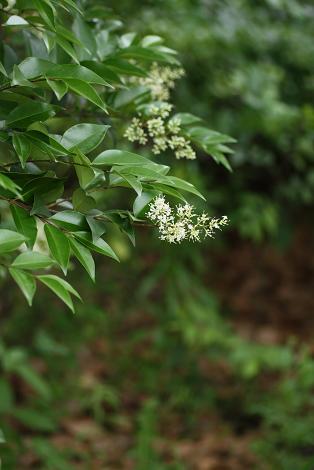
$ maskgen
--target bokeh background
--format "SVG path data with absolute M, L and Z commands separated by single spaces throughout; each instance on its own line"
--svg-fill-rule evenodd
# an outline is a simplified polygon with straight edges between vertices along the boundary
M 164 36 L 168 45 L 178 50 L 186 74 L 171 97 L 178 111 L 188 111 L 201 116 L 210 127 L 237 138 L 232 159 L 233 174 L 216 165 L 204 155 L 187 165 L 177 164 L 177 172 L 193 181 L 207 196 L 209 213 L 228 214 L 231 226 L 215 240 L 200 244 L 164 245 L 146 229 L 138 229 L 136 250 L 118 233 L 111 233 L 111 244 L 123 260 L 119 266 L 106 259 L 98 259 L 98 281 L 94 286 L 78 266 L 72 273 L 71 280 L 85 299 L 76 316 L 70 315 L 59 301 L 43 289 L 30 310 L 9 280 L 2 280 L 0 309 L 0 419 L 8 444 L 0 449 L 7 469 L 47 469 L 226 470 L 257 469 L 310 470 L 314 468 L 314 364 L 313 351 L 314 301 L 313 207 L 314 203 L 314 6 L 311 0 L 125 0 L 105 1 L 131 30 Z

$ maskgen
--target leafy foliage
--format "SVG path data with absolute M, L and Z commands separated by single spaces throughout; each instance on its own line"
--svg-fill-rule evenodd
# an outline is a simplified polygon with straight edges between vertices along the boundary
M 170 0 L 166 2 L 149 2 L 137 12 L 137 0 L 121 0 L 114 10 L 126 17 L 133 28 L 144 32 L 151 30 L 165 37 L 180 51 L 188 79 L 180 81 L 176 90 L 176 103 L 207 120 L 221 132 L 234 136 L 238 140 L 234 153 L 228 160 L 238 176 L 221 174 L 218 167 L 207 173 L 201 161 L 201 177 L 214 206 L 229 214 L 241 236 L 258 242 L 269 236 L 285 240 L 291 233 L 291 221 L 303 216 L 311 217 L 314 199 L 313 148 L 314 137 L 313 132 L 313 45 L 310 40 L 314 16 L 313 2 L 309 0 L 269 0 L 252 2 L 248 0 L 215 0 L 208 2 L 197 0 Z
M 36 281 L 43 283 L 73 310 L 72 295 L 78 295 L 70 285 L 55 274 L 45 274 L 41 271 L 51 267 L 61 269 L 66 276 L 71 256 L 77 258 L 91 277 L 95 277 L 93 253 L 98 253 L 118 261 L 117 255 L 104 239 L 108 224 L 114 224 L 134 241 L 134 224 L 145 224 L 146 193 L 158 194 L 162 192 L 185 201 L 185 192 L 201 196 L 193 185 L 171 174 L 169 166 L 153 161 L 150 155 L 144 156 L 115 146 L 124 129 L 123 122 L 153 103 L 153 96 L 145 81 L 149 78 L 152 63 L 162 63 L 172 75 L 179 65 L 175 51 L 164 46 L 161 38 L 153 36 L 140 37 L 133 33 L 124 33 L 122 27 L 106 8 L 90 6 L 86 3 L 84 11 L 73 0 L 33 0 L 26 2 L 21 0 L 5 6 L 1 11 L 4 39 L 0 51 L 0 89 L 1 151 L 0 194 L 3 218 L 0 234 L 0 253 L 3 257 L 3 265 L 8 269 L 30 304 L 36 289 Z M 203 127 L 186 130 L 187 136 L 206 148 L 212 157 L 228 166 L 224 153 L 230 150 L 220 143 L 233 141 Z M 122 196 L 126 188 L 137 194 L 135 209 L 115 207 L 117 203 L 127 206 Z M 13 258 L 6 254 L 23 248 L 24 241 L 28 250 Z M 46 238 L 46 251 L 42 254 L 38 248 L 38 241 Z M 119 195 L 108 198 L 107 193 L 114 189 Z M 210 135 L 216 136 L 208 149 Z M 137 81 L 138 76 L 144 80 L 139 87 Z M 140 203 L 141 213 L 136 210 Z
M 249 273 L 234 252 L 238 245 L 236 234 L 198 249 L 196 245 L 166 246 L 145 231 L 147 208 L 160 194 L 184 204 L 187 196 L 201 202 L 206 195 L 212 214 L 228 214 L 239 235 L 260 242 L 267 236 L 276 237 L 283 249 L 300 218 L 312 219 L 313 191 L 313 109 L 311 98 L 313 87 L 312 1 L 288 0 L 174 0 L 146 2 L 135 0 L 107 1 L 105 6 L 96 1 L 29 1 L 3 2 L 0 74 L 0 148 L 2 153 L 0 177 L 2 247 L 0 275 L 3 289 L 1 322 L 0 369 L 0 452 L 3 468 L 41 467 L 54 470 L 97 466 L 110 467 L 113 448 L 128 467 L 182 470 L 204 464 L 198 443 L 203 436 L 210 463 L 220 454 L 215 467 L 237 468 L 237 463 L 228 459 L 235 441 L 236 454 L 249 453 L 248 437 L 259 460 L 254 463 L 239 459 L 240 468 L 308 469 L 313 467 L 313 354 L 302 351 L 303 336 L 288 340 L 289 323 L 302 329 L 302 305 L 310 305 L 311 249 L 302 239 L 297 247 L 307 261 L 275 263 L 270 277 L 256 254 L 259 248 L 244 253 L 253 253 Z M 239 322 L 236 305 L 223 303 L 227 294 L 215 279 L 224 275 L 216 251 L 219 246 L 228 254 L 223 255 L 237 286 L 232 299 L 253 309 Z M 79 294 L 61 276 L 69 273 L 87 304 L 78 304 L 76 317 L 60 315 L 60 304 L 49 296 L 51 290 L 71 309 Z M 165 47 L 160 35 L 179 51 L 187 76 L 169 87 L 169 70 L 181 75 L 177 54 Z M 281 269 L 300 280 L 300 297 L 306 300 L 298 305 L 299 295 L 278 279 Z M 24 304 L 11 287 L 11 278 L 21 289 L 32 309 L 25 312 Z M 98 254 L 106 257 L 95 282 L 95 264 Z M 280 290 L 278 305 L 272 304 L 269 290 Z M 182 457 L 190 445 L 195 459 L 191 463 Z M 233 155 L 228 147 L 233 141 L 228 134 L 239 139 Z M 89 276 L 81 276 L 74 263 L 80 264 Z M 175 147 L 173 138 L 178 129 L 181 144 Z M 126 32 L 121 18 L 138 34 Z M 211 131 L 198 114 L 221 132 Z M 217 438 L 218 450 L 210 447 L 213 435 Z M 141 241 L 134 254 L 135 235 Z M 208 156 L 221 165 L 209 165 Z M 269 260 L 275 249 L 267 246 Z M 170 95 L 179 109 L 171 108 Z M 235 175 L 223 168 L 237 168 Z

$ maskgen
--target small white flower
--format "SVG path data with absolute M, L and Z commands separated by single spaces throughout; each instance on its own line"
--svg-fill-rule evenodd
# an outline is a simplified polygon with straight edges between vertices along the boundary
M 169 147 L 174 150 L 175 149 L 184 147 L 186 142 L 185 138 L 181 136 L 180 136 L 175 135 L 170 138 L 168 144 L 169 142 Z
M 159 222 L 167 222 L 168 218 L 171 217 L 171 212 L 172 214 L 171 208 L 169 204 L 165 202 L 165 198 L 162 194 L 154 199 L 154 203 L 150 203 L 150 209 L 147 215 L 151 220 Z
M 158 154 L 162 151 L 165 151 L 167 148 L 167 141 L 166 137 L 162 136 L 158 136 L 153 139 L 154 144 L 152 150 L 154 154 Z
M 133 142 L 137 141 L 144 146 L 147 142 L 147 138 L 141 122 L 139 118 L 133 118 L 130 125 L 126 130 L 124 134 L 124 135 L 129 141 Z
M 167 127 L 170 133 L 174 134 L 178 134 L 180 132 L 181 128 L 181 121 L 178 117 L 174 117 L 168 121 Z
M 173 105 L 167 102 L 160 102 L 162 103 L 154 104 L 148 107 L 148 114 L 151 116 L 155 116 L 160 117 L 164 119 L 168 117 L 173 107 Z
M 228 223 L 227 215 L 220 218 L 211 218 L 205 213 L 198 215 L 195 211 L 193 206 L 189 204 L 181 205 L 176 206 L 174 213 L 169 204 L 165 200 L 164 196 L 160 195 L 150 203 L 147 217 L 157 225 L 160 235 L 160 239 L 172 243 L 179 243 L 186 239 L 193 241 L 200 241 L 202 237 L 213 237 L 216 230 L 221 230 L 222 227 Z
M 192 219 L 190 218 L 194 217 L 194 207 L 191 205 L 187 203 L 185 205 L 181 205 L 177 206 L 177 213 L 178 217 L 188 219 Z
M 133 83 L 135 81 L 141 85 L 143 85 L 149 88 L 153 99 L 160 101 L 165 101 L 169 100 L 170 94 L 170 90 L 174 88 L 175 84 L 175 81 L 182 77 L 184 73 L 183 69 L 178 67 L 174 68 L 168 67 L 169 66 L 164 67 L 157 65 L 159 64 L 154 63 L 151 68 L 148 77 L 140 78 L 133 79 Z
M 148 131 L 149 136 L 153 137 L 163 135 L 165 134 L 165 131 L 164 122 L 161 117 L 155 117 L 157 118 L 153 118 L 147 121 L 147 125 Z

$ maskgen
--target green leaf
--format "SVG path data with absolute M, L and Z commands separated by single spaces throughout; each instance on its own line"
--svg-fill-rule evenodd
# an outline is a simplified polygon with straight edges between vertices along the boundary
M 125 151 L 112 149 L 114 150 L 107 150 L 98 155 L 93 162 L 93 165 L 101 166 L 124 165 L 130 165 L 134 166 L 137 165 L 141 166 L 154 163 L 148 159 L 140 155 Z
M 124 108 L 126 114 L 129 108 L 138 107 L 140 103 L 149 99 L 149 93 L 148 89 L 141 85 L 134 87 L 121 89 L 115 93 L 112 105 L 115 108 L 120 110 Z
M 95 178 L 95 170 L 91 167 L 91 163 L 89 159 L 82 153 L 77 146 L 76 152 L 72 157 L 75 164 L 75 169 L 79 182 L 80 186 L 84 189 L 88 186 L 91 181 Z
M 71 294 L 73 295 L 80 300 L 82 300 L 80 295 L 68 282 L 61 278 L 55 275 L 49 274 L 45 275 L 40 275 L 36 276 L 43 282 L 43 280 L 51 282 L 52 286 L 54 282 L 57 284 L 61 286 L 65 289 Z
M 55 24 L 54 11 L 52 7 L 44 0 L 33 0 L 35 6 L 37 11 L 46 24 L 53 30 L 55 30 Z
M 148 204 L 160 193 L 157 191 L 145 191 L 139 196 L 134 200 L 133 208 L 133 212 L 136 217 L 139 217 L 144 215 L 148 206 Z
M 107 81 L 92 70 L 80 64 L 56 64 L 47 60 L 34 57 L 29 57 L 19 64 L 19 68 L 25 77 L 30 80 L 42 76 L 44 76 L 49 79 L 57 79 L 61 80 L 70 79 L 78 79 L 90 83 L 112 87 Z
M 86 195 L 85 191 L 81 188 L 77 188 L 74 192 L 72 198 L 72 203 L 75 211 L 81 212 L 84 213 L 88 212 L 96 206 L 96 201 L 91 197 Z
M 119 227 L 120 231 L 127 235 L 133 245 L 135 246 L 135 236 L 134 227 L 132 223 L 132 217 L 130 213 L 128 213 L 122 212 L 118 210 L 119 211 L 106 211 L 105 214 L 106 219 L 110 220 L 114 223 Z
M 56 63 L 55 65 L 51 62 L 47 60 L 34 57 L 28 57 L 19 64 L 19 69 L 28 80 L 39 77 L 45 75 L 45 73 L 55 67 L 58 69 L 59 66 Z M 50 79 L 50 74 L 49 77 Z
M 56 41 L 59 46 L 75 61 L 73 62 L 79 63 L 76 53 L 73 47 L 70 42 L 65 39 L 64 38 L 62 35 L 58 34 L 56 36 Z
M 125 174 L 122 173 L 124 172 L 120 172 L 116 170 L 115 169 L 115 173 L 116 173 L 122 177 L 129 185 L 129 186 L 135 190 L 138 195 L 140 195 L 142 192 L 142 185 L 140 181 L 135 177 L 131 175 Z
M 19 233 L 10 230 L 4 229 L 0 229 L 0 254 L 5 253 L 13 251 L 19 247 L 24 241 L 25 243 L 25 237 Z
M 91 231 L 92 237 L 92 239 L 94 243 L 104 234 L 106 230 L 106 226 L 104 222 L 99 220 L 96 220 L 94 217 L 90 216 L 86 216 L 86 219 Z
M 172 187 L 161 183 L 157 183 L 155 182 L 151 184 L 146 184 L 144 185 L 146 189 L 151 189 L 156 190 L 160 193 L 166 194 L 176 198 L 180 200 L 185 203 L 187 202 L 185 198 L 183 197 L 181 193 Z
M 17 196 L 20 196 L 20 193 L 21 187 L 19 186 L 10 179 L 9 177 L 2 173 L 0 173 L 0 186 L 6 190 L 7 190 L 11 192 Z
M 75 79 L 67 79 L 65 80 L 70 89 L 76 93 L 77 94 L 85 98 L 106 112 L 106 108 L 105 104 L 95 89 L 89 84 L 81 80 Z
M 97 50 L 97 46 L 95 36 L 91 29 L 89 27 L 87 23 L 83 20 L 82 16 L 78 14 L 75 17 L 72 28 L 76 36 L 79 37 L 82 42 L 91 55 L 96 55 Z
M 84 153 L 88 153 L 95 149 L 103 140 L 110 126 L 108 125 L 94 124 L 87 123 L 83 124 L 78 124 L 68 129 L 64 134 L 61 141 L 61 144 L 68 149 L 72 149 L 76 146 Z
M 56 80 L 48 79 L 47 77 L 47 82 L 50 87 L 55 94 L 58 100 L 60 101 L 67 92 L 68 91 L 68 87 L 66 83 L 64 81 L 60 80 Z
M 41 377 L 32 367 L 25 363 L 17 367 L 16 371 L 24 380 L 26 382 L 35 390 L 46 400 L 50 398 L 51 394 L 50 389 L 45 381 Z
M 85 49 L 85 46 L 79 38 L 74 35 L 68 27 L 64 27 L 61 23 L 56 23 L 56 28 L 57 36 L 60 36 L 74 45 L 78 45 L 81 49 Z
M 27 79 L 16 64 L 14 64 L 13 69 L 12 76 L 12 80 L 11 85 L 13 85 L 33 87 L 33 83 L 28 80 Z
M 49 441 L 46 436 L 44 437 L 33 437 L 30 444 L 31 452 L 38 457 L 41 462 L 49 462 L 49 468 L 56 470 L 73 470 L 73 466 L 69 462 L 68 458 L 63 451 Z
M 48 153 L 49 156 L 58 156 L 67 155 L 70 153 L 67 149 L 51 136 L 37 130 L 30 130 L 24 133 L 25 137 L 35 146 L 39 149 L 44 153 Z
M 8 116 L 6 123 L 7 126 L 13 128 L 26 128 L 30 124 L 37 121 L 44 121 L 50 117 L 55 115 L 54 107 L 46 103 L 42 103 L 33 101 L 32 102 L 18 106 L 11 111 Z
M 110 58 L 105 61 L 104 64 L 105 65 L 111 69 L 118 74 L 134 76 L 145 77 L 147 76 L 147 72 L 143 69 L 127 61 L 120 58 Z
M 105 256 L 111 257 L 117 261 L 119 261 L 119 259 L 115 253 L 112 249 L 104 240 L 100 238 L 95 242 L 93 241 L 92 237 L 89 232 L 77 232 L 73 235 L 77 240 L 91 250 L 92 250 Z
M 172 186 L 177 189 L 183 190 L 198 196 L 199 197 L 205 201 L 205 197 L 190 183 L 180 178 L 172 176 L 167 176 L 167 182 L 163 181 L 163 185 L 164 184 L 171 186 Z
M 51 432 L 55 430 L 56 426 L 54 421 L 50 417 L 43 413 L 29 408 L 18 408 L 14 410 L 14 416 L 27 427 L 38 431 Z
M 24 73 L 27 78 L 34 78 L 40 75 L 44 75 L 49 79 L 57 79 L 61 80 L 76 79 L 90 84 L 94 84 L 111 87 L 109 83 L 96 73 L 83 65 L 71 64 L 53 64 L 53 63 L 42 59 L 32 58 L 28 58 L 19 65 L 20 68 Z
M 42 32 L 42 38 L 44 42 L 48 53 L 50 54 L 54 48 L 55 48 L 56 44 L 55 34 L 47 30 Z
M 10 136 L 9 137 L 9 133 L 8 131 L 4 131 L 0 130 L 0 142 L 5 142 L 9 140 Z M 1 92 L 0 94 L 0 99 L 1 97 Z
M 22 168 L 25 168 L 25 164 L 30 154 L 31 148 L 29 141 L 23 134 L 20 134 L 14 133 L 12 139 L 13 146 L 17 154 L 22 166 Z
M 14 396 L 12 388 L 8 378 L 3 377 L 1 378 L 0 379 L 0 394 L 1 398 L 0 405 L 0 415 L 2 415 L 9 412 L 13 409 L 14 403 Z M 1 429 L 0 432 L 0 444 L 2 443 L 1 440 Z
M 88 230 L 88 225 L 85 218 L 83 214 L 74 211 L 68 210 L 64 210 L 66 211 L 61 211 L 53 215 L 50 219 L 51 220 L 67 230 L 74 232 Z
M 206 128 L 201 126 L 196 126 L 194 127 L 189 127 L 184 130 L 186 136 L 192 141 L 200 147 L 216 161 L 216 163 L 219 163 L 226 167 L 229 171 L 233 171 L 224 153 L 232 153 L 232 150 L 224 144 L 230 143 L 234 143 L 236 141 L 229 136 Z
M 74 314 L 74 307 L 70 293 L 71 294 L 75 295 L 78 299 L 82 299 L 81 298 L 77 291 L 67 282 L 61 278 L 57 276 L 53 275 L 41 275 L 36 277 L 57 295 L 71 310 Z
M 0 444 L 4 444 L 6 441 L 5 436 L 1 428 L 0 431 Z
M 33 179 L 24 185 L 23 189 L 23 193 L 22 193 L 24 201 L 30 201 L 37 198 L 41 199 L 42 202 L 46 204 L 53 202 L 55 202 L 58 198 L 62 196 L 64 189 L 63 182 L 61 178 L 51 178 L 46 176 L 44 177 L 38 177 Z
M 139 59 L 144 61 L 155 62 L 153 61 L 162 62 L 168 62 L 177 63 L 177 61 L 172 57 L 159 51 L 158 49 L 154 48 L 135 46 L 130 46 L 120 50 L 117 55 L 121 57 L 132 59 Z
M 11 205 L 10 208 L 16 227 L 19 233 L 21 233 L 26 238 L 26 242 L 27 246 L 31 249 L 35 242 L 37 235 L 37 226 L 35 218 L 30 215 L 28 211 L 20 207 Z
M 51 267 L 55 263 L 48 255 L 41 253 L 33 251 L 26 251 L 17 256 L 13 262 L 11 266 L 16 268 L 30 270 L 42 269 Z
M 132 175 L 135 177 L 144 181 L 148 179 L 153 182 L 162 182 L 166 184 L 169 182 L 170 183 L 170 177 L 163 175 L 161 172 L 155 171 L 158 170 L 158 165 L 152 162 L 147 165 L 138 166 L 128 166 L 118 167 L 119 169 L 115 167 L 112 168 L 112 171 L 117 172 L 123 177 L 125 176 Z
M 7 73 L 5 68 L 2 62 L 0 60 L 0 73 L 1 73 L 6 77 L 7 77 Z
M 73 254 L 78 260 L 87 272 L 93 281 L 95 282 L 95 264 L 92 256 L 89 250 L 83 245 L 71 237 L 69 240 Z
M 122 84 L 122 81 L 119 75 L 116 73 L 110 68 L 102 63 L 94 61 L 82 61 L 81 64 L 94 72 L 108 83 L 109 86 L 110 82 Z
M 177 113 L 171 118 L 177 118 L 180 120 L 181 126 L 188 126 L 196 124 L 201 122 L 202 120 L 202 119 L 192 114 L 188 113 Z
M 29 306 L 33 305 L 32 304 L 32 302 L 36 289 L 36 284 L 34 276 L 30 274 L 15 268 L 9 267 L 9 271 L 12 277 L 18 285 L 19 286 L 27 301 Z
M 68 11 L 72 9 L 78 13 L 82 15 L 83 13 L 81 9 L 76 5 L 75 1 L 71 0 L 62 0 L 58 2 L 60 5 Z M 70 8 L 67 8 L 68 7 Z
M 66 275 L 68 266 L 70 254 L 70 247 L 68 239 L 61 230 L 49 224 L 45 224 L 44 228 L 46 237 L 50 251 L 52 256 L 57 262 L 61 267 L 64 273 Z

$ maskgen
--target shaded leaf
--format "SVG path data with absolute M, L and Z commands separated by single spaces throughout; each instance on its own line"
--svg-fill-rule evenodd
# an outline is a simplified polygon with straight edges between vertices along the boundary
M 25 236 L 25 242 L 28 248 L 32 248 L 35 242 L 37 235 L 37 226 L 35 218 L 30 215 L 28 211 L 20 207 L 11 205 L 10 208 L 16 227 L 19 233 Z
M 96 206 L 96 202 L 91 196 L 87 196 L 85 192 L 82 188 L 77 188 L 74 192 L 72 198 L 72 202 L 73 206 L 76 211 L 84 213 L 88 212 Z
M 70 254 L 70 246 L 67 238 L 61 230 L 49 224 L 45 224 L 44 228 L 46 237 L 50 251 L 52 256 L 57 262 L 60 266 L 66 275 L 68 266 Z
M 56 36 L 56 41 L 59 46 L 77 63 L 79 63 L 76 53 L 73 47 L 70 42 L 65 39 L 62 35 L 58 34 Z
M 67 282 L 61 278 L 57 276 L 53 275 L 41 275 L 36 277 L 57 295 L 70 309 L 74 314 L 74 307 L 70 293 L 74 295 L 80 299 L 80 296 L 76 290 Z
M 133 205 L 133 212 L 136 217 L 139 217 L 144 215 L 148 206 L 148 204 L 160 193 L 157 191 L 144 191 L 146 192 L 142 192 L 142 194 L 135 199 Z
M 75 148 L 76 152 L 72 157 L 75 164 L 75 169 L 79 182 L 80 185 L 84 190 L 95 177 L 95 172 L 93 168 L 91 167 L 91 163 L 89 159 L 81 152 L 79 148 Z
M 65 80 L 70 89 L 79 95 L 85 98 L 106 112 L 106 108 L 105 104 L 95 89 L 89 84 L 81 80 L 75 79 L 67 79 Z
M 48 432 L 54 431 L 56 427 L 55 422 L 48 416 L 36 410 L 36 411 L 30 408 L 18 408 L 14 410 L 14 415 L 18 420 L 31 429 Z
M 51 267 L 55 263 L 48 255 L 34 251 L 28 251 L 22 253 L 16 257 L 11 266 L 16 268 L 30 270 L 42 269 Z
M 83 245 L 76 240 L 71 237 L 69 240 L 73 254 L 78 260 L 87 272 L 93 281 L 95 282 L 95 264 L 92 256 L 89 250 Z
M 47 77 L 47 82 L 50 87 L 55 94 L 59 101 L 60 101 L 67 92 L 68 91 L 68 87 L 66 83 L 65 82 L 61 80 L 57 80 L 49 79 Z
M 94 242 L 90 233 L 86 232 L 77 232 L 73 235 L 77 240 L 91 250 L 92 250 L 105 256 L 111 257 L 117 261 L 119 261 L 119 259 L 115 253 L 112 249 L 104 240 L 100 238 L 96 241 Z
M 0 229 L 0 253 L 4 253 L 13 251 L 19 247 L 24 241 L 25 243 L 25 237 L 19 233 L 10 230 L 4 229 Z
M 108 125 L 86 123 L 84 124 L 78 124 L 68 129 L 64 134 L 61 141 L 61 144 L 68 149 L 72 149 L 76 146 L 80 148 L 81 152 L 88 153 L 95 149 L 101 143 L 105 136 L 110 126 Z
M 50 219 L 55 222 L 62 227 L 70 231 L 76 232 L 77 231 L 88 230 L 88 225 L 84 216 L 84 215 L 78 212 L 67 210 L 61 211 L 53 215 Z
M 22 166 L 22 168 L 25 168 L 25 164 L 30 154 L 31 147 L 29 141 L 23 134 L 20 134 L 14 133 L 12 139 L 13 146 L 17 154 Z
M 20 194 L 21 187 L 15 183 L 6 175 L 2 173 L 0 173 L 0 186 L 6 190 L 7 190 L 11 192 L 17 196 L 21 195 Z
M 6 121 L 6 125 L 13 128 L 25 128 L 33 122 L 38 121 L 44 121 L 55 114 L 54 107 L 46 103 L 42 103 L 33 101 L 32 102 L 18 106 L 10 112 Z
M 106 231 L 105 224 L 103 221 L 96 220 L 95 218 L 90 216 L 86 216 L 86 219 L 91 231 L 93 242 L 95 243 L 105 232 Z
M 36 284 L 34 276 L 19 269 L 14 268 L 10 267 L 9 271 L 12 277 L 18 285 L 19 286 L 27 301 L 29 306 L 33 305 L 32 304 L 32 302 L 36 289 Z
M 102 166 L 102 165 L 106 166 L 119 165 L 137 165 L 141 166 L 143 165 L 153 163 L 149 159 L 137 154 L 125 151 L 113 149 L 114 150 L 107 150 L 98 155 L 93 162 L 93 165 Z
M 55 29 L 55 17 L 53 8 L 45 1 L 43 0 L 33 0 L 35 6 L 37 11 L 47 25 L 53 30 Z

